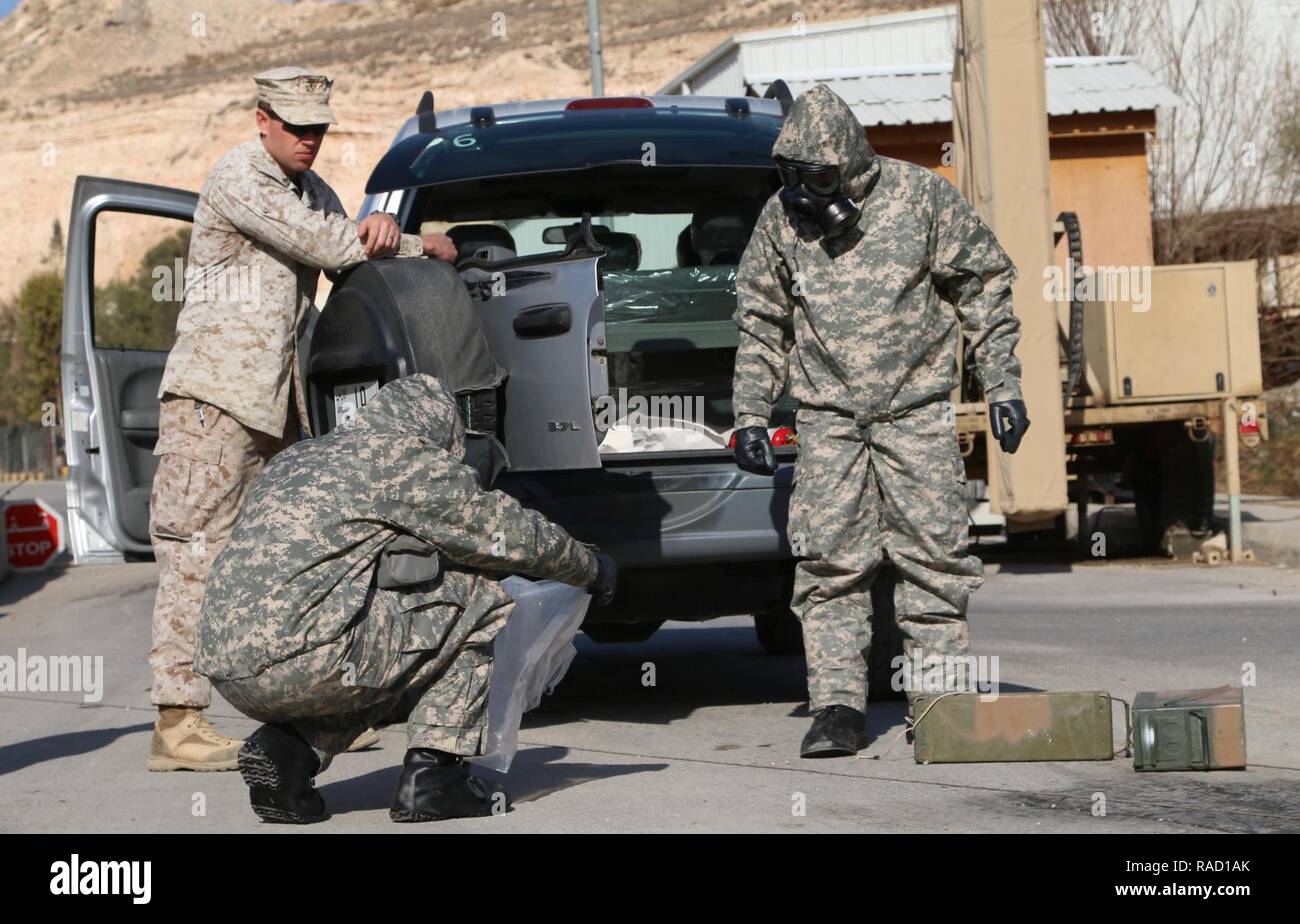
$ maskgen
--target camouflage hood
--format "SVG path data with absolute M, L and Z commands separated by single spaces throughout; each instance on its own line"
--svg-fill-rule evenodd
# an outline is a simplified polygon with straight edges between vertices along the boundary
M 383 439 L 391 443 L 411 441 L 418 448 L 434 447 L 444 451 L 458 462 L 464 455 L 463 425 L 457 412 L 454 396 L 442 382 L 427 374 L 416 374 L 392 382 L 383 387 L 358 415 L 352 428 L 335 430 L 340 441 L 359 440 L 363 442 L 373 440 L 375 433 L 383 434 Z
M 862 200 L 880 169 L 876 156 L 867 139 L 864 130 L 845 101 L 824 85 L 818 84 L 796 97 L 772 150 L 774 156 L 820 164 L 834 164 L 839 167 L 844 194 L 853 200 Z

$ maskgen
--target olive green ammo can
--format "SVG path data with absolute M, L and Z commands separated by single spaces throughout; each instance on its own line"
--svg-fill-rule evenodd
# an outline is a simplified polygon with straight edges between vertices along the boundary
M 1243 691 L 1240 687 L 1224 686 L 1210 689 L 1138 693 L 1133 706 L 1133 738 L 1135 771 L 1235 769 L 1246 767 L 1246 748 Z
M 981 693 L 918 696 L 913 706 L 915 759 L 919 763 L 1099 760 L 1111 760 L 1115 752 L 1112 729 L 1112 700 L 1105 692 L 1048 692 L 1040 693 L 1003 693 L 985 702 Z

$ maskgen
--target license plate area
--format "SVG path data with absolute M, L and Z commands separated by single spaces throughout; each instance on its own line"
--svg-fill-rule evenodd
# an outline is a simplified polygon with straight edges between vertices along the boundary
M 380 387 L 377 381 L 336 385 L 333 387 L 334 427 L 347 427 L 355 423 L 357 415 L 360 411 L 375 395 Z

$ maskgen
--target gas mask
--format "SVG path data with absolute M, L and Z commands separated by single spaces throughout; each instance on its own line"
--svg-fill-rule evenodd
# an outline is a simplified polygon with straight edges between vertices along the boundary
M 781 176 L 783 187 L 778 195 L 788 217 L 792 220 L 814 225 L 820 230 L 824 238 L 834 238 L 856 224 L 862 212 L 840 192 L 841 176 L 836 165 L 820 165 L 786 159 L 778 156 L 774 160 Z

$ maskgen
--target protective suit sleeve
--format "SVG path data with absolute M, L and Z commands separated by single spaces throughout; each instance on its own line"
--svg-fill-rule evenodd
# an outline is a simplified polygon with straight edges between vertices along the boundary
M 1012 285 L 1017 277 L 1017 270 L 988 227 L 952 184 L 935 175 L 933 185 L 933 214 L 931 272 L 936 286 L 943 298 L 952 304 L 963 330 L 988 402 L 1022 399 L 1020 383 L 1021 365 L 1014 352 L 1020 336 L 1020 323 L 1012 308 Z
M 785 387 L 794 340 L 793 327 L 794 294 L 790 274 L 774 243 L 774 216 L 784 221 L 782 211 L 769 203 L 760 218 L 741 259 L 736 277 L 737 305 L 735 316 L 739 337 L 733 384 L 733 405 L 736 427 L 767 426 L 774 405 Z
M 451 460 L 449 455 L 429 446 L 430 463 L 387 479 L 379 479 L 374 508 L 380 521 L 429 542 L 458 564 L 489 571 L 515 573 L 587 588 L 596 580 L 597 562 L 594 553 L 540 513 L 523 507 L 517 500 L 499 491 L 483 491 L 472 468 Z

